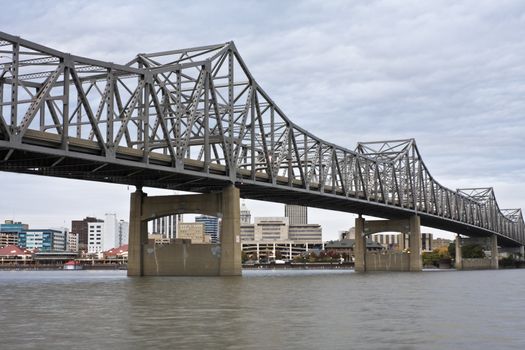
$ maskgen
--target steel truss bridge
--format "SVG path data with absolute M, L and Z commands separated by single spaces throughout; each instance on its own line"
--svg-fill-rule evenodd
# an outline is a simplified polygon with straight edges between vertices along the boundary
M 525 227 L 521 209 L 500 209 L 492 188 L 448 189 L 436 181 L 427 168 L 413 139 L 360 143 L 352 150 L 324 141 L 292 122 L 253 78 L 233 42 L 215 45 L 139 55 L 123 65 L 71 55 L 4 33 L 0 32 L 0 170 L 3 171 L 199 192 L 217 191 L 230 183 L 236 183 L 245 198 L 296 204 L 387 218 L 400 218 L 418 214 L 423 225 L 471 236 L 497 235 L 500 245 L 525 245 Z

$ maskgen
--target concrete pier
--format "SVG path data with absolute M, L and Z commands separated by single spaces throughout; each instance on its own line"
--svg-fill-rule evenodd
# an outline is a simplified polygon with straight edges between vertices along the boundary
M 137 188 L 135 192 L 131 194 L 130 207 L 130 217 L 128 245 L 128 268 L 127 272 L 128 276 L 143 276 L 143 245 L 147 243 L 148 240 L 147 235 L 147 222 L 143 222 L 141 219 L 142 215 L 142 204 L 146 194 L 142 192 L 142 188 Z
M 149 197 L 139 188 L 131 195 L 130 210 L 130 221 L 128 255 L 128 276 L 175 276 L 179 275 L 192 276 L 236 276 L 241 275 L 240 212 L 240 200 L 239 191 L 233 184 L 224 188 L 222 192 L 191 195 L 157 196 Z M 147 222 L 159 217 L 183 213 L 195 213 L 221 217 L 222 221 L 220 240 L 220 244 L 193 244 L 188 240 L 175 240 L 169 246 L 159 247 L 153 243 L 148 243 Z
M 240 196 L 239 189 L 232 185 L 223 189 L 222 196 L 222 223 L 220 235 L 221 248 L 220 265 L 220 270 L 219 274 L 222 276 L 234 276 L 241 275 L 242 264 L 241 253 L 240 228 Z
M 492 235 L 490 240 L 491 248 L 491 268 L 493 269 L 497 269 L 499 268 L 498 249 L 497 235 L 493 234 L 495 235 Z
M 361 217 L 356 218 L 355 223 L 355 232 L 354 255 L 354 268 L 356 272 L 366 272 L 366 237 L 364 231 L 365 219 Z
M 462 270 L 463 268 L 462 253 L 462 249 L 461 238 L 459 234 L 456 235 L 455 246 L 455 269 L 458 270 Z
M 409 220 L 409 227 L 410 231 L 409 233 L 410 265 L 409 269 L 413 272 L 418 271 L 422 271 L 421 234 L 420 221 L 420 217 L 414 214 Z
M 361 217 L 357 218 L 355 222 L 355 242 L 354 246 L 355 272 L 376 271 L 422 271 L 421 240 L 420 218 L 416 214 L 407 219 L 393 220 L 378 220 L 366 221 Z M 399 252 L 381 252 L 381 257 L 377 253 L 367 252 L 366 247 L 366 237 L 371 234 L 390 231 L 401 232 L 401 240 L 400 244 L 403 249 Z M 404 238 L 406 234 L 409 237 L 408 250 L 407 252 L 404 245 Z

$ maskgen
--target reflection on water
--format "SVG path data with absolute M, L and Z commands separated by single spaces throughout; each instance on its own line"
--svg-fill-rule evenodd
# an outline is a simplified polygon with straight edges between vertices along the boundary
M 161 349 L 447 349 L 524 349 L 525 270 L 357 274 L 347 270 L 253 270 L 243 272 L 243 277 L 189 277 L 127 278 L 123 271 L 0 271 L 0 339 L 1 349 Z

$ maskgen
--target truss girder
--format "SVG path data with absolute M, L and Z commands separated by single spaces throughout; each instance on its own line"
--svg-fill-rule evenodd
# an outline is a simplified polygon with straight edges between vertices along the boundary
M 59 140 L 53 147 L 71 151 L 70 144 L 76 144 L 74 152 L 85 151 L 104 159 L 104 164 L 114 164 L 125 158 L 147 164 L 154 163 L 182 171 L 188 169 L 205 174 L 218 174 L 232 182 L 266 183 L 275 187 L 365 201 L 463 223 L 495 232 L 521 244 L 525 243 L 525 227 L 521 209 L 500 209 L 492 188 L 479 188 L 451 190 L 438 183 L 429 172 L 413 139 L 371 142 L 361 142 L 352 150 L 324 141 L 293 123 L 256 82 L 233 43 L 138 55 L 125 66 L 67 54 L 0 32 L 0 141 L 7 141 L 14 150 L 20 144 L 30 143 L 35 144 L 35 140 Z

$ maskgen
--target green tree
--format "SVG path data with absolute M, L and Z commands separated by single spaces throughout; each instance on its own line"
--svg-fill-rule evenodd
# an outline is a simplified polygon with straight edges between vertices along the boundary
M 484 258 L 485 256 L 482 246 L 477 244 L 469 244 L 471 245 L 466 245 L 462 247 L 462 254 L 463 258 Z
M 450 257 L 455 258 L 455 253 L 456 247 L 455 242 L 453 242 L 449 244 L 448 248 L 448 252 L 450 256 Z
M 465 258 L 484 258 L 485 256 L 482 246 L 477 244 L 468 244 L 470 245 L 465 245 L 461 247 L 462 257 Z M 455 242 L 449 244 L 448 248 L 448 252 L 450 256 L 450 257 L 455 258 L 455 253 L 456 249 L 455 246 Z

